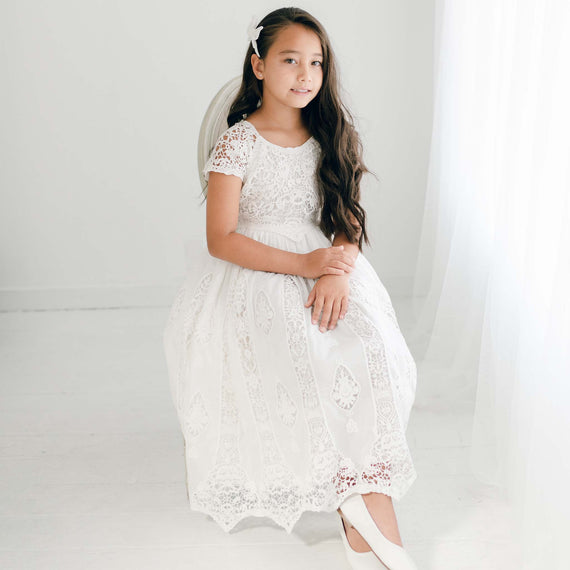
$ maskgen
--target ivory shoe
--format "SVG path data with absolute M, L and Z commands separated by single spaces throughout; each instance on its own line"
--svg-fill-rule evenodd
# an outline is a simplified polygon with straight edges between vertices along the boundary
M 386 566 L 380 561 L 373 551 L 361 552 L 356 552 L 350 545 L 346 533 L 346 528 L 342 516 L 339 516 L 339 520 L 340 532 L 343 544 L 345 548 L 346 556 L 352 570 L 386 570 Z
M 361 494 L 353 494 L 344 501 L 340 506 L 340 510 L 351 525 L 361 534 L 364 539 L 370 546 L 375 554 L 386 567 L 390 570 L 418 570 L 417 566 L 410 556 L 403 547 L 387 539 L 381 532 L 368 510 Z

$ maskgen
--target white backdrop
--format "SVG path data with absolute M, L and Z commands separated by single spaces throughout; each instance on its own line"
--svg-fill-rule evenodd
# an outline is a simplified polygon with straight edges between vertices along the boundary
M 0 211 L 0 309 L 167 305 L 192 258 L 192 253 L 205 237 L 205 206 L 200 206 L 196 151 L 200 122 L 213 95 L 228 79 L 240 73 L 247 46 L 246 29 L 254 13 L 260 18 L 281 4 L 222 0 L 212 3 L 175 0 L 125 0 L 93 2 L 27 0 L 0 4 L 2 88 L 0 92 L 0 138 L 2 207 Z M 363 190 L 373 248 L 365 251 L 392 295 L 410 294 L 416 256 L 425 188 L 432 103 L 433 1 L 354 1 L 348 11 L 345 3 L 332 3 L 321 0 L 301 4 L 325 24 L 339 59 L 346 100 L 358 119 L 368 166 L 377 173 L 380 183 L 369 175 Z

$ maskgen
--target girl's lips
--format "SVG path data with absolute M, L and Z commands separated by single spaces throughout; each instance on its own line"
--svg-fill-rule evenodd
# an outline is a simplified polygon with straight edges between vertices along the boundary
M 297 94 L 304 95 L 310 93 L 310 90 L 302 91 L 298 91 L 294 89 L 292 89 L 290 90 Z

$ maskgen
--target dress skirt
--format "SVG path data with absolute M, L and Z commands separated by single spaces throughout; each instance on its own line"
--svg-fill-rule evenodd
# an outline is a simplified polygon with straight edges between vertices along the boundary
M 417 477 L 405 435 L 416 387 L 416 365 L 400 330 L 389 295 L 366 257 L 360 252 L 349 276 L 350 292 L 346 317 L 338 320 L 336 328 L 322 333 L 311 321 L 311 309 L 304 306 L 316 280 L 294 275 L 252 270 L 211 256 L 204 246 L 199 262 L 185 277 L 170 310 L 163 337 L 171 391 L 184 440 L 188 499 L 191 509 L 208 514 L 228 533 L 244 517 L 267 516 L 290 533 L 304 511 L 330 512 L 337 509 L 345 498 L 354 493 L 381 492 L 399 500 Z M 314 223 L 277 226 L 250 223 L 239 225 L 236 231 L 276 248 L 303 253 L 332 244 Z

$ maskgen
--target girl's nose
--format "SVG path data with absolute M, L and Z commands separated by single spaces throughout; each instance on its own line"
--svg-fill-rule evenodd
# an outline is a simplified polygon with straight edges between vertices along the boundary
M 310 75 L 309 69 L 305 67 L 300 67 L 299 70 L 299 79 L 302 80 L 306 81 L 309 79 Z

